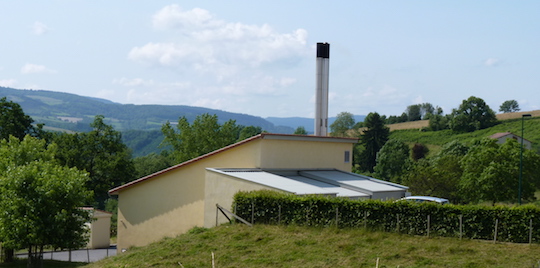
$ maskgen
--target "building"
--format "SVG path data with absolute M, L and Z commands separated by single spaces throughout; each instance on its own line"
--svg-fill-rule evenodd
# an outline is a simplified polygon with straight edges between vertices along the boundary
M 352 165 L 352 149 L 358 140 L 350 138 L 274 134 L 264 133 L 120 186 L 108 192 L 112 195 L 118 195 L 118 228 L 117 247 L 120 252 L 132 246 L 142 246 L 166 237 L 173 237 L 183 233 L 196 226 L 212 227 L 216 225 L 216 203 L 226 208 L 231 208 L 234 194 L 239 191 L 246 191 L 268 189 L 296 194 L 315 194 L 331 196 L 341 196 L 357 199 L 396 199 L 405 196 L 407 187 L 351 173 Z M 218 223 L 225 222 L 225 218 L 219 218 Z
M 89 211 L 93 220 L 87 224 L 90 231 L 89 234 L 89 240 L 86 248 L 94 249 L 103 248 L 110 248 L 110 230 L 112 213 L 105 211 L 88 207 L 82 209 Z
M 498 144 L 502 144 L 506 142 L 507 139 L 513 139 L 520 143 L 522 142 L 522 138 L 521 137 L 510 132 L 504 132 L 500 133 L 497 133 L 490 136 L 490 138 L 495 139 L 496 139 Z M 523 142 L 524 148 L 529 149 L 531 149 L 532 145 L 532 142 L 526 139 L 523 139 Z

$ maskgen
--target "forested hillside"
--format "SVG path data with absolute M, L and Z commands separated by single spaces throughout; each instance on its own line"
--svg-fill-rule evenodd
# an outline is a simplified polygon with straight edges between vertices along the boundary
M 118 131 L 133 130 L 159 130 L 164 123 L 177 121 L 179 117 L 184 116 L 191 121 L 198 115 L 206 113 L 211 114 L 216 114 L 221 122 L 235 119 L 237 124 L 247 126 L 258 126 L 269 132 L 284 133 L 292 133 L 295 129 L 288 127 L 279 127 L 260 117 L 245 114 L 241 114 L 206 108 L 181 105 L 139 105 L 115 103 L 107 100 L 80 96 L 73 94 L 41 90 L 21 90 L 10 88 L 0 87 L 0 97 L 5 97 L 9 100 L 18 103 L 28 115 L 32 117 L 36 123 L 43 123 L 47 126 L 75 131 L 89 131 L 89 125 L 96 115 L 103 115 L 107 123 L 113 125 Z

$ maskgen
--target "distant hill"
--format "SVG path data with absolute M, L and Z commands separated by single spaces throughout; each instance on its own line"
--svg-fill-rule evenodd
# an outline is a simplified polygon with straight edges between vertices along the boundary
M 234 113 L 213 109 L 182 105 L 144 105 L 120 104 L 104 99 L 81 96 L 74 94 L 42 90 L 23 90 L 4 87 L 0 87 L 0 97 L 5 97 L 9 100 L 18 103 L 23 108 L 24 112 L 32 117 L 36 123 L 44 123 L 49 130 L 59 131 L 63 130 L 68 131 L 84 132 L 90 130 L 90 124 L 96 115 L 103 115 L 107 124 L 113 125 L 116 130 L 123 132 L 124 142 L 133 150 L 135 157 L 160 150 L 155 145 L 160 143 L 163 138 L 161 134 L 161 126 L 168 121 L 177 122 L 179 117 L 185 116 L 189 121 L 193 121 L 198 115 L 206 113 L 217 115 L 221 123 L 231 119 L 239 125 L 260 127 L 265 131 L 273 133 L 291 134 L 299 126 L 304 126 L 308 132 L 313 132 L 313 119 L 296 117 L 292 118 L 272 118 L 272 120 L 246 114 Z
M 73 94 L 41 90 L 22 90 L 4 87 L 0 87 L 0 96 L 4 97 L 21 105 L 26 114 L 30 115 L 37 123 L 44 123 L 48 126 L 76 131 L 86 131 L 96 115 L 103 115 L 107 123 L 112 124 L 118 131 L 131 130 L 159 130 L 166 121 L 175 122 L 183 115 L 191 121 L 198 115 L 205 113 L 216 114 L 220 121 L 224 122 L 230 119 L 236 120 L 236 124 L 248 126 L 258 126 L 269 132 L 294 132 L 292 128 L 276 126 L 272 123 L 260 117 L 244 114 L 234 113 L 213 109 L 181 105 L 143 105 L 121 104 L 102 99 L 81 96 Z

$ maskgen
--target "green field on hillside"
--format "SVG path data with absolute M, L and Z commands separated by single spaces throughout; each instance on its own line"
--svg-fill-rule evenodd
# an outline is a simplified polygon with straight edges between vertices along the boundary
M 378 261 L 380 267 L 532 267 L 540 262 L 540 244 L 531 244 L 494 243 L 490 241 L 471 240 L 451 238 L 416 236 L 392 233 L 374 232 L 362 229 L 346 229 L 285 226 L 257 225 L 253 227 L 226 224 L 212 229 L 194 228 L 189 233 L 173 238 L 168 238 L 145 247 L 133 248 L 122 254 L 85 266 L 89 268 L 100 267 L 234 267 L 238 268 L 249 267 L 375 267 Z
M 510 119 L 502 121 L 497 125 L 489 128 L 468 133 L 457 133 L 450 130 L 436 131 L 422 131 L 418 129 L 396 130 L 391 132 L 390 137 L 392 139 L 398 139 L 411 144 L 416 143 L 420 143 L 428 146 L 432 154 L 436 153 L 441 146 L 454 140 L 458 140 L 467 143 L 473 142 L 473 140 L 488 137 L 496 133 L 503 132 L 511 132 L 521 137 L 521 127 L 522 123 L 521 119 Z M 524 120 L 524 138 L 532 142 L 533 144 L 533 150 L 538 151 L 540 150 L 540 117 L 532 117 Z

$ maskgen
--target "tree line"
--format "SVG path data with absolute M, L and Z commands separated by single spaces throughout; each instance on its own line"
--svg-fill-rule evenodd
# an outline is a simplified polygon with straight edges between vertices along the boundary
M 419 143 L 409 144 L 399 140 L 389 138 L 390 134 L 387 118 L 376 113 L 370 113 L 361 124 L 362 129 L 359 142 L 354 149 L 354 171 L 381 179 L 409 186 L 412 194 L 445 197 L 456 203 L 476 203 L 489 201 L 493 204 L 500 202 L 520 202 L 518 196 L 526 201 L 534 201 L 534 192 L 540 188 L 540 181 L 537 174 L 540 174 L 540 156 L 532 150 L 524 150 L 522 160 L 523 165 L 521 184 L 518 179 L 522 148 L 516 140 L 510 139 L 503 144 L 498 144 L 496 140 L 488 138 L 475 140 L 470 145 L 456 141 L 444 145 L 440 151 L 434 155 L 427 157 L 429 150 L 425 145 Z M 436 113 L 431 113 L 433 105 L 425 104 L 407 107 L 407 115 L 414 114 L 417 120 L 422 115 L 430 119 L 429 128 L 423 131 L 439 131 L 447 128 L 456 133 L 470 132 L 487 128 L 499 123 L 496 118 L 495 113 L 481 98 L 472 96 L 462 102 L 460 106 L 447 115 L 443 115 L 440 108 L 435 109 Z M 331 127 L 332 136 L 348 136 L 351 129 L 357 127 L 350 113 L 343 112 L 339 116 Z M 519 111 L 519 106 L 515 100 L 503 102 L 499 110 L 503 112 L 512 112 Z

